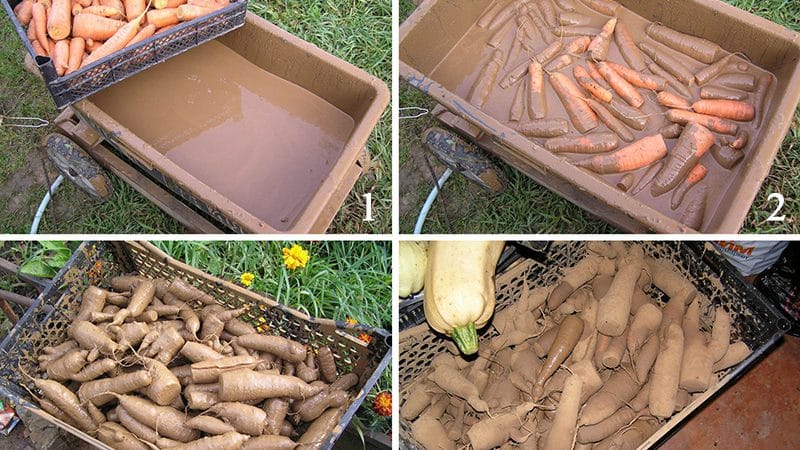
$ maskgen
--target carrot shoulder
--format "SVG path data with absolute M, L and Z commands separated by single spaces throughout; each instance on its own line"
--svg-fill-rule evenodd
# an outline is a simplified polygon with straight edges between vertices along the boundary
M 659 133 L 639 140 L 622 149 L 607 155 L 599 155 L 580 161 L 575 164 L 579 167 L 586 168 L 600 174 L 609 174 L 627 172 L 640 169 L 649 165 L 661 159 L 668 154 L 666 144 L 663 138 Z
M 705 114 L 722 118 L 740 121 L 752 121 L 755 116 L 755 108 L 748 103 L 734 100 L 699 100 L 692 105 L 692 109 L 698 113 Z
M 615 71 L 606 62 L 601 62 L 597 64 L 598 70 L 601 74 L 611 86 L 627 103 L 635 108 L 641 107 L 644 103 L 644 99 L 637 89 Z
M 47 30 L 48 34 L 53 40 L 58 41 L 69 37 L 71 29 L 71 0 L 53 0 L 52 4 L 48 11 Z
M 598 127 L 599 123 L 596 115 L 583 99 L 583 95 L 579 88 L 569 78 L 562 74 L 558 73 L 553 73 L 550 77 L 551 83 L 559 98 L 563 104 L 573 124 L 579 132 L 586 133 Z

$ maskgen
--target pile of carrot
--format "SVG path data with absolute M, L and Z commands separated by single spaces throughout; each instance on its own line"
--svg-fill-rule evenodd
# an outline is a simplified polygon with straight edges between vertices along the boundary
M 638 188 L 637 193 L 646 191 L 653 198 L 672 191 L 671 204 L 673 211 L 684 206 L 681 221 L 693 229 L 700 229 L 705 221 L 706 192 L 705 175 L 714 165 L 730 171 L 744 159 L 751 138 L 745 123 L 757 130 L 763 121 L 765 100 L 773 78 L 772 74 L 754 75 L 750 65 L 725 52 L 715 43 L 656 24 L 646 26 L 644 42 L 635 42 L 629 29 L 635 25 L 620 18 L 621 5 L 613 0 L 499 0 L 492 3 L 478 20 L 477 27 L 485 30 L 492 55 L 468 95 L 468 101 L 483 109 L 498 89 L 514 89 L 515 97 L 507 122 L 511 128 L 558 154 L 563 154 L 572 163 L 601 175 L 614 176 L 609 182 L 622 189 Z M 564 126 L 564 118 L 548 114 L 547 81 L 565 110 L 569 122 Z M 622 57 L 617 61 L 609 60 L 609 52 L 615 45 Z M 703 68 L 696 72 L 684 63 L 690 58 Z M 657 177 L 650 173 L 655 166 L 662 167 Z M 618 174 L 625 174 L 625 182 L 617 182 Z M 509 49 L 501 48 L 511 37 Z M 690 146 L 701 143 L 700 150 Z M 688 195 L 694 186 L 701 186 Z M 686 58 L 675 57 L 676 52 Z M 692 199 L 684 204 L 684 197 Z
M 28 387 L 43 411 L 117 449 L 175 448 L 180 449 L 322 449 L 354 395 L 353 390 L 360 382 L 356 373 L 339 374 L 332 350 L 326 345 L 313 348 L 283 336 L 262 334 L 239 317 L 249 308 L 230 309 L 181 278 L 151 279 L 133 275 L 113 277 L 107 289 L 91 285 L 82 293 L 82 301 L 61 344 L 45 347 L 38 356 L 41 378 L 25 375 L 32 381 Z
M 697 289 L 671 261 L 650 257 L 638 244 L 590 242 L 584 258 L 563 270 L 563 277 L 548 286 L 528 286 L 527 280 L 515 302 L 496 312 L 490 323 L 493 329 L 481 340 L 477 357 L 464 358 L 455 346 L 433 357 L 429 368 L 403 389 L 400 418 L 410 424 L 411 437 L 428 450 L 515 448 L 524 449 L 635 449 L 657 431 L 663 423 L 714 386 L 728 368 L 741 363 L 751 352 L 743 342 L 731 342 L 732 318 Z
M 33 48 L 38 56 L 50 57 L 59 76 L 67 75 L 102 58 L 135 44 L 153 35 L 167 30 L 183 22 L 198 18 L 220 9 L 229 4 L 229 0 L 22 0 L 13 10 L 20 23 L 27 28 L 27 34 Z

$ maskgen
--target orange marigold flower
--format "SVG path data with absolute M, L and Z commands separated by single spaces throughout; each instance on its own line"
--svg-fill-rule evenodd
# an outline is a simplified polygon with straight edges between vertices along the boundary
M 377 414 L 381 416 L 388 417 L 392 415 L 392 396 L 391 392 L 385 391 L 378 393 L 373 402 L 373 409 Z
M 374 337 L 370 335 L 365 333 L 362 333 L 357 337 L 361 340 L 369 344 L 373 338 Z

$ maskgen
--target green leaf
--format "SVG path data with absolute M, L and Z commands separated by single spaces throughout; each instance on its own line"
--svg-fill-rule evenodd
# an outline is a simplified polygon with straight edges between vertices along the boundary
M 25 274 L 34 276 L 42 278 L 52 278 L 56 274 L 56 270 L 46 264 L 41 260 L 42 259 L 37 258 L 36 259 L 32 259 L 25 262 L 20 266 L 20 272 Z
M 66 250 L 69 253 L 69 249 L 64 242 L 60 241 L 39 241 L 40 244 L 44 250 L 57 251 L 62 251 Z
M 44 258 L 46 264 L 57 271 L 64 267 L 68 261 L 70 257 L 70 253 L 64 254 L 63 252 L 59 252 L 51 256 Z

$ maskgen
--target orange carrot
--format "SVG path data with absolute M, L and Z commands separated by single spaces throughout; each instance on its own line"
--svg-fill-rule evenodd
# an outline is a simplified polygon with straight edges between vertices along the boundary
M 586 98 L 585 101 L 589 106 L 597 115 L 600 120 L 611 130 L 615 132 L 620 138 L 626 142 L 633 142 L 635 138 L 629 129 L 618 119 L 613 115 L 605 105 L 591 98 Z
M 741 101 L 747 99 L 749 94 L 736 90 L 718 86 L 707 86 L 700 89 L 700 99 L 710 99 L 715 100 L 719 99 L 728 100 L 736 100 Z
M 633 171 L 647 166 L 663 158 L 667 153 L 666 143 L 660 134 L 656 134 L 639 140 L 622 149 L 606 155 L 598 155 L 575 163 L 579 167 L 588 169 L 600 174 L 612 174 Z
M 158 28 L 179 23 L 180 21 L 177 16 L 177 8 L 165 8 L 167 9 L 155 10 L 151 10 L 147 12 L 147 22 L 154 25 Z
M 51 56 L 54 54 L 55 48 L 55 41 L 51 40 L 53 39 L 48 38 L 47 40 L 48 50 Z
M 544 73 L 542 65 L 539 62 L 535 61 L 529 65 L 529 81 L 528 85 L 529 89 L 529 98 L 528 113 L 530 119 L 543 119 L 547 113 L 547 108 L 546 97 L 544 91 Z
M 122 21 L 116 20 L 90 14 L 80 14 L 73 19 L 73 36 L 102 41 L 109 39 L 120 29 L 126 24 Z
M 688 174 L 706 153 L 714 145 L 715 137 L 708 129 L 695 123 L 690 123 L 684 129 L 677 144 L 670 153 L 670 157 L 652 184 L 651 190 L 652 196 L 657 197 L 675 188 Z
M 606 81 L 597 69 L 596 64 L 591 61 L 587 61 L 588 70 L 592 78 L 602 87 L 606 89 L 611 89 L 610 85 Z
M 130 40 L 126 46 L 127 47 L 133 46 L 135 44 L 142 41 L 155 34 L 156 28 L 154 24 L 148 24 L 139 31 L 133 39 Z
M 550 81 L 552 86 L 565 108 L 571 121 L 578 131 L 582 133 L 586 133 L 599 126 L 597 115 L 589 107 L 583 99 L 584 97 L 577 85 L 570 79 L 564 75 L 559 73 L 554 73 L 550 75 Z
M 574 58 L 571 54 L 562 55 L 551 62 L 545 69 L 549 73 L 556 72 L 565 68 L 572 64 L 574 62 Z
M 92 5 L 92 0 L 76 0 L 83 8 L 84 6 L 84 8 Z
M 156 34 L 170 30 L 170 29 L 175 27 L 179 24 L 171 24 L 163 27 L 159 28 L 156 29 L 155 34 Z
M 557 154 L 564 153 L 591 154 L 604 153 L 616 149 L 620 143 L 615 133 L 603 132 L 599 133 L 592 133 L 584 136 L 576 137 L 568 136 L 548 139 L 544 144 L 545 148 L 552 152 Z
M 69 40 L 64 39 L 55 42 L 54 50 L 52 58 L 53 59 L 53 63 L 59 76 L 63 76 L 66 72 L 68 68 L 69 56 L 69 51 L 70 47 Z
M 657 96 L 657 100 L 659 104 L 668 108 L 672 108 L 689 110 L 691 106 L 688 101 L 681 97 L 670 92 L 666 91 L 661 91 Z
M 99 48 L 93 51 L 83 62 L 82 67 L 90 64 L 102 58 L 122 49 L 138 32 L 141 22 L 144 17 L 144 13 L 126 24 L 110 38 Z
M 698 123 L 715 132 L 735 136 L 739 130 L 738 124 L 726 119 L 716 117 L 677 109 L 671 109 L 667 111 L 666 117 L 669 121 L 685 125 L 692 122 Z
M 558 118 L 556 119 L 539 119 L 526 122 L 510 124 L 510 127 L 519 133 L 527 137 L 548 138 L 561 136 L 569 133 L 569 125 L 566 120 Z
M 628 105 L 627 103 L 616 98 L 615 98 L 607 105 L 610 112 L 629 127 L 639 131 L 643 130 L 647 127 L 648 119 L 641 111 Z
M 550 44 L 554 42 L 559 41 L 560 43 L 560 39 L 556 39 L 552 34 L 547 31 L 552 29 L 546 24 L 539 14 L 532 10 L 531 13 L 528 17 L 530 18 L 534 28 L 537 30 L 542 37 L 545 43 Z
M 53 0 L 52 5 L 48 10 L 47 31 L 49 36 L 56 41 L 69 37 L 71 29 L 71 0 Z
M 525 82 L 519 84 L 511 107 L 509 120 L 513 122 L 519 122 L 522 118 L 525 112 L 525 102 L 526 93 Z
M 754 75 L 746 73 L 725 73 L 715 78 L 714 83 L 725 87 L 749 92 L 753 92 L 756 87 L 756 81 Z
M 36 38 L 47 55 L 50 55 L 48 44 L 47 31 L 47 13 L 43 4 L 37 3 L 32 6 L 32 22 L 35 27 Z
M 605 62 L 601 62 L 597 64 L 597 66 L 599 72 L 611 86 L 627 103 L 636 108 L 641 107 L 644 103 L 644 99 L 637 89 L 615 71 Z
M 621 22 L 617 24 L 615 31 L 615 40 L 623 57 L 628 64 L 634 70 L 641 73 L 647 69 L 647 64 L 640 50 L 637 48 L 633 39 L 625 24 Z
M 534 56 L 534 59 L 542 64 L 544 64 L 555 57 L 563 48 L 563 44 L 560 40 L 554 42 L 550 44 L 544 49 L 540 52 Z
M 621 5 L 617 2 L 612 0 L 581 0 L 586 6 L 595 11 L 607 16 L 616 16 L 619 9 Z
M 182 5 L 187 3 L 187 0 L 153 0 L 153 7 L 157 9 L 172 8 L 176 8 Z
M 72 4 L 72 10 L 71 8 L 72 16 L 76 16 L 83 12 L 83 6 L 76 0 L 74 0 Z
M 678 59 L 659 50 L 654 46 L 647 42 L 639 42 L 639 48 L 655 62 L 659 66 L 669 73 L 677 78 L 682 83 L 686 85 L 690 85 L 694 79 L 694 75 L 689 68 Z
M 703 164 L 697 164 L 689 173 L 683 183 L 676 188 L 672 195 L 670 206 L 672 210 L 676 210 L 682 202 L 687 192 L 706 177 L 708 170 Z
M 188 0 L 187 4 L 192 5 L 208 8 L 213 8 L 218 6 L 223 7 L 229 4 L 228 0 Z
M 121 14 L 125 14 L 125 6 L 122 1 L 123 0 L 99 0 L 99 5 L 112 7 L 120 11 Z M 94 5 L 92 6 L 96 6 L 98 5 Z
M 48 54 L 39 42 L 38 40 L 34 40 L 33 42 L 32 40 L 32 46 L 37 56 L 48 56 Z
M 659 76 L 640 73 L 622 65 L 608 61 L 607 64 L 622 77 L 631 84 L 637 87 L 653 90 L 664 90 L 667 84 L 666 80 Z
M 616 27 L 618 19 L 614 17 L 607 22 L 602 28 L 601 32 L 592 40 L 588 48 L 589 51 L 593 60 L 598 61 L 606 61 L 612 36 Z
M 602 31 L 592 27 L 572 26 L 559 26 L 551 29 L 551 33 L 558 38 L 568 37 L 587 36 L 595 36 Z
M 576 66 L 573 70 L 573 74 L 578 84 L 595 97 L 603 102 L 608 103 L 614 98 L 611 92 L 599 85 L 592 79 L 588 71 L 583 66 Z
M 730 60 L 734 55 L 730 54 L 715 63 L 710 65 L 699 72 L 694 76 L 698 86 L 702 86 L 715 77 L 724 70 Z
M 718 56 L 722 51 L 720 46 L 708 40 L 682 33 L 662 25 L 653 23 L 648 26 L 646 30 L 647 35 L 657 41 L 675 50 L 704 63 L 709 64 L 715 62 Z
M 115 19 L 121 19 L 124 17 L 123 13 L 114 7 L 101 5 L 91 6 L 83 9 L 82 13 L 92 14 L 104 17 Z
M 692 109 L 698 113 L 729 119 L 740 121 L 752 121 L 755 116 L 755 110 L 753 106 L 745 102 L 730 100 L 699 100 L 692 105 Z
M 28 26 L 32 19 L 32 9 L 34 2 L 33 0 L 23 0 L 14 8 L 14 12 L 16 16 L 20 23 L 24 26 Z
M 27 29 L 27 36 L 30 42 L 38 41 L 36 31 L 35 22 L 32 18 Z
M 86 39 L 85 49 L 90 53 L 99 48 L 103 45 L 104 41 L 88 39 Z
M 183 21 L 187 21 L 195 19 L 204 16 L 213 12 L 216 10 L 220 9 L 220 6 L 214 9 L 206 8 L 201 7 L 192 5 L 182 5 L 177 8 L 177 16 L 179 20 Z
M 85 40 L 80 37 L 74 37 L 70 42 L 68 64 L 68 68 L 66 72 L 68 74 L 75 71 L 79 69 L 84 56 L 85 46 Z
M 756 118 L 754 124 L 756 128 L 759 128 L 765 115 L 765 98 L 772 82 L 773 76 L 767 73 L 760 76 L 754 94 L 754 104 L 756 108 Z
M 564 51 L 569 54 L 576 55 L 582 54 L 586 52 L 590 45 L 592 41 L 588 36 L 584 36 L 575 39 L 568 44 L 564 47 Z
M 664 78 L 671 87 L 677 92 L 682 95 L 686 97 L 692 97 L 692 92 L 679 80 L 674 76 L 662 68 L 658 64 L 652 63 L 648 65 L 648 69 L 655 75 Z

